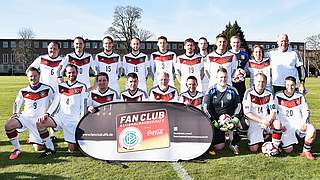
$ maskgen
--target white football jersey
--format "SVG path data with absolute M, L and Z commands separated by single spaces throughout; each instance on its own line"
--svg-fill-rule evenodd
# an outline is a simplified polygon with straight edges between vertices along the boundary
M 88 106 L 91 106 L 96 107 L 105 104 L 109 102 L 111 102 L 119 100 L 119 97 L 117 92 L 111 88 L 108 88 L 104 93 L 100 92 L 98 88 L 97 88 L 89 92 Z
M 149 95 L 149 100 L 152 101 L 156 101 L 173 102 L 178 102 L 179 100 L 179 96 L 177 91 L 175 87 L 169 86 L 167 90 L 166 91 L 162 91 L 159 87 L 160 86 L 156 86 L 152 88 L 151 89 Z
M 272 92 L 266 89 L 264 91 L 262 94 L 257 93 L 255 89 L 254 88 L 251 88 L 247 89 L 244 95 L 243 102 L 242 101 L 243 106 L 243 110 L 244 114 L 248 113 L 252 113 L 260 117 L 260 118 L 264 118 L 270 114 L 270 111 L 274 111 L 275 110 L 275 106 L 273 98 Z M 252 123 L 258 124 L 258 122 L 252 121 L 249 122 Z
M 54 59 L 49 57 L 49 55 L 42 55 L 38 57 L 34 60 L 34 62 L 28 67 L 34 67 L 40 70 L 40 82 L 51 86 L 56 92 L 58 89 L 58 79 L 57 81 L 58 76 L 61 76 L 58 73 L 62 67 L 63 58 L 60 56 L 59 56 L 55 58 Z
M 118 80 L 120 70 L 121 66 L 120 56 L 118 54 L 112 53 L 109 55 L 104 52 L 101 52 L 95 56 L 95 61 L 97 62 L 99 70 L 99 72 L 104 72 L 108 74 L 109 78 L 109 84 L 108 86 L 117 91 L 118 95 L 120 92 L 120 88 L 117 80 Z
M 257 60 L 251 59 L 249 60 L 246 66 L 247 72 L 249 72 L 250 76 L 250 87 L 253 87 L 254 85 L 254 76 L 258 73 L 262 73 L 266 75 L 267 76 L 266 89 L 271 90 L 272 90 L 271 83 L 272 76 L 271 73 L 271 66 L 270 59 L 268 58 L 264 58 L 261 62 L 255 61 Z
M 138 88 L 136 92 L 133 94 L 130 93 L 129 89 L 126 90 L 122 92 L 120 96 L 122 101 L 126 102 L 130 102 L 145 101 L 148 99 L 148 96 L 146 92 Z
M 68 81 L 60 84 L 59 85 L 59 98 L 55 99 L 55 103 L 53 103 L 48 111 L 48 113 L 54 116 L 56 112 L 57 113 L 63 113 L 64 116 L 68 116 L 66 119 L 69 117 L 72 119 L 80 120 L 81 118 L 84 114 L 86 110 L 87 106 L 88 94 L 87 90 L 86 85 L 78 81 L 74 82 L 76 83 L 71 84 L 70 85 Z
M 309 113 L 308 106 L 304 97 L 302 93 L 296 92 L 290 97 L 286 96 L 283 91 L 280 91 L 275 94 L 275 104 L 278 111 L 277 117 L 284 126 L 291 126 L 300 129 L 300 125 L 302 125 L 302 123 L 310 121 L 309 120 Z
M 209 88 L 213 86 L 216 82 L 216 78 L 218 69 L 221 67 L 225 68 L 227 71 L 228 75 L 227 84 L 231 85 L 232 87 L 232 76 L 233 72 L 237 69 L 238 62 L 236 56 L 232 53 L 228 51 L 224 54 L 219 54 L 215 51 L 214 51 L 209 54 L 208 54 L 206 58 L 207 58 L 205 68 L 206 74 L 207 72 L 210 76 L 209 83 Z
M 13 113 L 19 113 L 20 108 L 24 102 L 24 108 L 22 112 L 23 114 L 28 116 L 37 117 L 44 114 L 47 110 L 49 106 L 49 104 L 53 101 L 55 94 L 55 92 L 52 87 L 49 86 L 41 83 L 38 86 L 32 87 L 30 85 L 25 88 L 23 88 L 19 91 L 14 103 L 13 108 Z
M 296 83 L 298 86 L 298 79 L 299 79 L 298 75 L 298 71 L 296 67 L 302 66 L 303 64 L 302 60 L 299 54 L 290 48 L 285 52 L 281 52 L 283 51 L 276 49 L 278 50 L 271 51 L 269 52 L 269 56 L 271 60 L 272 72 L 272 85 L 278 86 L 282 86 L 284 87 L 285 78 L 289 76 L 291 76 L 295 77 L 297 81 Z
M 147 55 L 141 52 L 137 55 L 132 55 L 134 54 L 130 53 L 124 56 L 123 61 L 123 66 L 125 73 L 125 75 L 127 75 L 132 72 L 137 74 L 139 78 L 139 82 L 138 87 L 139 88 L 145 91 L 147 90 L 147 86 L 146 82 L 148 73 L 148 69 L 150 66 Z
M 187 91 L 186 82 L 188 77 L 191 76 L 195 76 L 197 79 L 197 83 L 200 85 L 196 87 L 198 91 L 202 92 L 202 88 L 201 83 L 202 85 L 201 75 L 201 71 L 203 71 L 204 66 L 202 56 L 201 56 L 198 54 L 194 54 L 194 55 L 190 57 L 184 54 L 179 56 L 178 55 L 176 62 L 176 66 L 175 68 L 176 70 L 181 72 L 180 77 L 181 75 L 180 86 L 180 92 L 184 92 Z
M 204 96 L 204 93 L 197 91 L 195 96 L 194 94 L 194 96 L 190 95 L 189 91 L 188 91 L 181 93 L 179 100 L 182 103 L 186 103 L 193 106 L 197 107 L 198 109 L 202 109 L 203 100 Z
M 62 69 L 65 70 L 66 65 L 68 64 L 72 64 L 78 67 L 78 70 L 77 81 L 84 83 L 89 89 L 90 86 L 91 88 L 89 75 L 90 71 L 90 67 L 94 72 L 96 76 L 98 72 L 97 64 L 93 59 L 91 54 L 84 52 L 81 56 L 77 56 L 74 51 L 71 53 L 67 54 L 65 57 L 64 65 Z M 62 73 L 61 76 L 63 75 Z
M 175 53 L 171 51 L 167 51 L 166 53 L 162 53 L 158 51 L 157 52 L 153 52 L 151 55 L 151 59 L 150 61 L 152 69 L 154 76 L 153 86 L 154 86 L 158 85 L 157 74 L 161 73 L 162 72 L 167 72 L 169 75 L 169 80 L 170 78 L 169 85 L 175 87 L 174 82 L 174 64 L 176 60 L 176 55 Z
M 205 75 L 203 79 L 202 80 L 202 91 L 205 93 L 208 89 L 209 79 L 207 74 L 205 72 Z M 207 61 L 206 63 L 207 59 L 207 55 L 203 55 L 199 54 L 201 57 L 202 55 L 202 59 L 204 66 L 207 65 Z M 204 68 L 205 70 L 205 67 Z

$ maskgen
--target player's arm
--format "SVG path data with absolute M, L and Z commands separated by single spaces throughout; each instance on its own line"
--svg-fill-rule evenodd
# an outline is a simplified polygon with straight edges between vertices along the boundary
M 23 98 L 21 90 L 20 89 L 19 93 L 18 93 L 14 103 L 13 104 L 12 113 L 12 117 L 17 116 L 19 114 L 20 110 L 21 107 L 24 101 L 24 98 Z
M 25 74 L 26 73 L 27 75 L 27 70 L 31 67 L 33 67 L 39 69 L 40 69 L 40 61 L 41 57 L 40 56 L 36 58 L 26 70 Z
M 302 98 L 301 101 L 301 107 L 300 105 L 301 109 L 301 112 L 303 121 L 307 124 L 310 123 L 310 112 L 306 101 L 304 97 L 305 96 L 300 97 Z
M 89 96 L 87 100 L 87 110 L 91 113 L 97 112 L 96 111 L 96 109 L 95 109 L 91 94 L 90 92 L 89 95 Z
M 63 77 L 64 76 L 64 72 L 68 63 L 69 59 L 69 56 L 68 55 L 64 58 L 63 59 L 59 65 L 59 67 L 57 71 L 58 81 L 60 83 L 64 82 Z

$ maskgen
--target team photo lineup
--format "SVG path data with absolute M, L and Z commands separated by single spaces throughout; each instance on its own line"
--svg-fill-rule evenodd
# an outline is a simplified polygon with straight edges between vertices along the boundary
M 237 36 L 233 36 L 228 40 L 224 34 L 220 34 L 215 37 L 215 50 L 209 52 L 207 39 L 203 37 L 199 38 L 197 42 L 191 38 L 187 38 L 184 42 L 185 53 L 179 56 L 168 49 L 168 39 L 164 36 L 157 37 L 157 43 L 159 50 L 148 55 L 140 51 L 140 38 L 132 38 L 130 45 L 132 51 L 122 57 L 114 52 L 112 36 L 106 36 L 102 39 L 103 51 L 93 56 L 85 51 L 85 39 L 79 36 L 74 39 L 74 50 L 64 57 L 60 56 L 60 44 L 54 40 L 48 44 L 48 54 L 39 56 L 26 70 L 26 75 L 29 83 L 27 87 L 20 89 L 13 104 L 13 113 L 4 126 L 8 138 L 14 149 L 9 155 L 9 159 L 23 158 L 23 153 L 18 137 L 20 133 L 27 132 L 29 142 L 43 159 L 56 153 L 54 142 L 56 131 L 62 130 L 64 140 L 68 145 L 68 150 L 71 154 L 78 149 L 75 137 L 76 128 L 81 118 L 88 113 L 97 113 L 101 105 L 114 102 L 136 102 L 140 101 L 177 102 L 200 109 L 210 120 L 213 130 L 213 140 L 206 154 L 214 156 L 227 146 L 234 155 L 241 155 L 240 147 L 240 141 L 245 138 L 250 152 L 255 153 L 260 151 L 267 156 L 277 156 L 281 154 L 290 154 L 294 149 L 294 145 L 302 141 L 303 145 L 300 155 L 310 160 L 316 159 L 311 150 L 317 131 L 310 121 L 310 113 L 305 95 L 307 93 L 305 85 L 306 73 L 301 56 L 290 47 L 288 34 L 282 33 L 277 36 L 277 43 L 278 47 L 267 52 L 262 46 L 257 45 L 253 46 L 251 55 L 241 48 L 241 39 Z M 123 74 L 126 79 L 125 84 L 119 84 L 119 79 Z M 93 84 L 90 80 L 91 71 L 95 75 Z M 152 82 L 152 87 L 148 89 L 147 82 L 150 78 Z M 226 49 L 230 40 L 231 49 Z M 125 87 L 123 92 L 119 87 Z

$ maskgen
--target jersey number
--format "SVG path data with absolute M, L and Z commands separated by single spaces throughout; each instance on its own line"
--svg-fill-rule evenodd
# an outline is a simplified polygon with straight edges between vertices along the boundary
M 81 68 L 79 68 L 79 74 L 82 74 L 83 73 L 83 69 Z
M 138 67 L 136 66 L 134 66 L 134 72 L 138 73 L 136 72 L 138 72 Z
M 289 117 L 293 116 L 293 110 L 286 110 L 286 116 Z
M 111 66 L 106 66 L 106 72 L 111 72 Z
M 263 107 L 259 107 L 257 108 L 258 114 L 262 114 L 263 112 Z
M 66 104 L 69 105 L 69 97 L 66 101 Z
M 165 69 L 165 63 L 161 63 L 162 70 L 163 69 Z
M 54 69 L 51 69 L 51 75 L 54 75 Z
M 189 73 L 194 73 L 194 68 L 193 67 L 189 67 Z
M 37 103 L 35 101 L 33 104 L 33 108 L 36 109 L 37 109 Z

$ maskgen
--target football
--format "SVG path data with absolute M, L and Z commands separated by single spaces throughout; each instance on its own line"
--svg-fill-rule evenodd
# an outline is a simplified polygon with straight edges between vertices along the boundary
M 262 152 L 265 156 L 274 156 L 278 154 L 279 152 L 278 147 L 272 142 L 265 142 L 262 146 L 261 148 Z
M 220 126 L 224 126 L 225 124 L 231 120 L 231 116 L 230 116 L 227 114 L 224 114 L 220 115 L 220 116 L 218 121 Z

